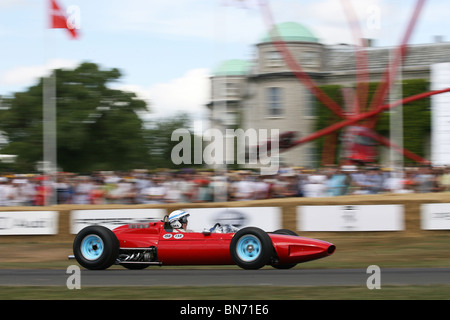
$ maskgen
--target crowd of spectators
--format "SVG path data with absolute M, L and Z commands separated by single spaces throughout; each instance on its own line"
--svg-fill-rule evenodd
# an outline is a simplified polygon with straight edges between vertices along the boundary
M 401 173 L 377 167 L 349 167 L 328 167 L 317 170 L 301 168 L 283 168 L 275 176 L 263 176 L 251 171 L 243 170 L 222 173 L 204 170 L 184 169 L 177 171 L 160 171 L 152 173 L 138 170 L 124 173 L 110 172 L 97 172 L 90 175 L 78 175 L 67 173 L 60 173 L 52 186 L 51 179 L 38 175 L 3 175 L 0 179 L 0 206 L 36 206 L 45 205 L 51 194 L 55 195 L 58 204 L 138 204 L 231 201 L 294 197 L 328 197 L 355 194 L 404 193 L 418 193 L 450 191 L 450 167 L 434 168 L 425 166 L 406 168 Z

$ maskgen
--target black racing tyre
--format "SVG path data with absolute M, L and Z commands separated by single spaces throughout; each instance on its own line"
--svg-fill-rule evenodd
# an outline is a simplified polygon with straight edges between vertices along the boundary
M 80 265 L 91 270 L 101 270 L 109 268 L 116 260 L 119 254 L 119 241 L 113 232 L 105 227 L 96 225 L 94 226 L 89 226 L 81 230 L 76 237 L 73 244 L 73 250 L 75 258 Z
M 142 270 L 148 267 L 150 265 L 142 264 L 130 264 L 122 263 L 121 265 L 127 269 L 132 270 Z
M 277 234 L 288 235 L 297 236 L 299 235 L 295 232 L 288 229 L 279 229 L 271 233 Z M 290 269 L 296 266 L 297 264 L 298 263 L 293 263 L 291 264 L 272 264 L 272 268 L 273 267 L 277 269 Z
M 273 247 L 272 242 L 268 234 L 264 231 L 255 227 L 248 227 L 240 230 L 235 234 L 230 243 L 230 253 L 233 260 L 238 266 L 244 269 L 259 269 L 268 264 L 273 252 Z
M 279 229 L 271 233 L 277 234 L 290 235 L 298 236 L 299 235 L 295 232 L 291 230 L 287 229 Z

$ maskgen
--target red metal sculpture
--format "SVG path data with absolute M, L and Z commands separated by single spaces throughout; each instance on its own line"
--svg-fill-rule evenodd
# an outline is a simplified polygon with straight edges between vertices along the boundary
M 259 0 L 259 4 L 262 10 L 267 28 L 272 31 L 269 34 L 275 47 L 282 56 L 287 65 L 301 83 L 321 102 L 330 110 L 343 120 L 292 142 L 290 148 L 303 144 L 334 132 L 342 128 L 349 126 L 361 125 L 371 129 L 375 127 L 378 117 L 380 113 L 407 103 L 450 91 L 450 88 L 426 92 L 405 98 L 388 104 L 384 103 L 386 97 L 395 80 L 398 69 L 407 52 L 407 45 L 426 0 L 418 0 L 416 4 L 405 33 L 395 53 L 395 57 L 387 67 L 372 100 L 368 102 L 368 87 L 369 73 L 367 51 L 356 49 L 355 53 L 357 68 L 356 83 L 356 93 L 354 101 L 354 113 L 350 114 L 343 112 L 344 108 L 339 105 L 324 93 L 304 70 L 291 53 L 285 42 L 278 35 L 272 14 L 267 0 Z M 341 0 L 355 40 L 361 47 L 365 47 L 366 43 L 361 35 L 361 30 L 354 11 L 349 0 Z M 381 144 L 394 149 L 405 156 L 419 163 L 428 164 L 429 161 L 407 150 L 400 147 L 386 138 L 378 134 L 372 130 L 371 138 Z

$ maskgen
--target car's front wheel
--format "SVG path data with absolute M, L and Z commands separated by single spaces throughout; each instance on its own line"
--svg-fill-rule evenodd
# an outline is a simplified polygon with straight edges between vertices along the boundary
M 113 232 L 108 228 L 101 226 L 88 226 L 80 231 L 75 238 L 73 245 L 73 250 L 75 258 L 80 265 L 88 269 L 95 270 L 101 270 L 106 269 L 112 265 L 118 257 L 119 251 L 119 241 Z

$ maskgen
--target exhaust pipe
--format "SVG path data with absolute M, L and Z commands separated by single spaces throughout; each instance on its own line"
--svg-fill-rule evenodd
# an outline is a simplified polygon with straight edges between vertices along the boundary
M 327 251 L 329 255 L 333 254 L 336 248 L 335 245 L 331 245 L 329 246 Z

